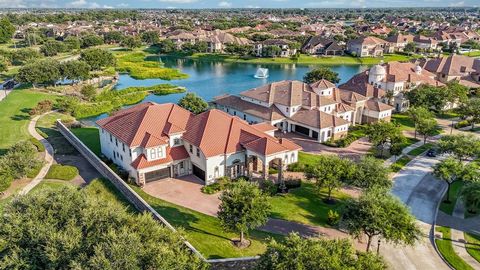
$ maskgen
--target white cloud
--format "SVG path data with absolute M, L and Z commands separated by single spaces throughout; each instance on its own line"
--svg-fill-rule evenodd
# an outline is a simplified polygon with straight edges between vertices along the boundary
M 454 2 L 449 4 L 450 7 L 460 7 L 465 6 L 465 2 L 464 1 L 460 1 L 458 2 Z
M 127 7 L 130 5 L 126 3 L 121 3 L 116 5 L 118 6 L 116 7 L 125 8 L 123 7 Z
M 260 6 L 248 5 L 247 4 L 246 8 L 260 8 Z
M 70 3 L 71 6 L 76 8 L 79 7 L 83 7 L 88 3 L 84 0 L 77 0 Z
M 219 2 L 218 6 L 220 7 L 227 8 L 232 6 L 233 5 L 229 2 L 225 1 L 220 1 L 222 2 Z
M 197 2 L 199 0 L 158 0 L 159 2 L 170 3 L 186 4 L 191 3 Z

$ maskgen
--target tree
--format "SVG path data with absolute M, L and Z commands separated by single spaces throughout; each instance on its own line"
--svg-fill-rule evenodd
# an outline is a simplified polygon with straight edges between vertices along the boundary
M 81 46 L 81 42 L 80 39 L 74 36 L 69 36 L 64 39 L 64 43 L 68 50 L 79 50 Z
M 55 60 L 51 59 L 42 59 L 26 65 L 20 68 L 18 73 L 16 76 L 16 80 L 20 82 L 27 83 L 31 83 L 34 87 L 39 84 L 50 85 L 56 85 L 56 82 L 61 79 L 60 66 L 59 62 Z
M 366 129 L 366 134 L 371 143 L 380 149 L 380 156 L 383 157 L 384 155 L 384 150 L 387 145 L 393 145 L 400 142 L 404 140 L 404 136 L 401 133 L 400 129 L 390 122 L 380 121 L 369 125 Z
M 471 162 L 464 165 L 464 169 L 462 175 L 462 180 L 466 182 L 480 182 L 480 164 L 476 162 Z
M 86 48 L 94 46 L 96 46 L 104 44 L 104 42 L 103 37 L 99 36 L 95 34 L 89 34 L 82 37 L 81 38 L 81 48 Z
M 204 101 L 201 97 L 198 96 L 194 93 L 187 93 L 186 95 L 179 100 L 178 105 L 183 108 L 195 114 L 198 114 L 207 110 L 208 108 L 208 103 Z
M 270 209 L 270 205 L 267 198 L 255 184 L 240 180 L 240 181 L 232 183 L 220 196 L 221 205 L 219 206 L 218 217 L 223 228 L 240 233 L 240 239 L 238 244 L 242 247 L 245 243 L 244 238 L 244 233 L 248 233 L 249 230 L 254 229 L 266 223 Z
M 357 163 L 354 170 L 351 183 L 355 186 L 362 188 L 368 189 L 377 188 L 389 188 L 392 186 L 392 182 L 389 178 L 389 168 L 385 167 L 382 161 L 373 157 L 367 156 L 363 156 Z
M 459 104 L 466 102 L 468 99 L 469 88 L 460 84 L 458 81 L 454 80 L 455 81 L 448 82 L 446 86 L 446 91 L 447 89 L 445 96 L 447 103 L 447 105 L 451 105 L 461 103 Z
M 308 84 L 316 82 L 323 79 L 327 80 L 333 83 L 337 83 L 341 80 L 340 79 L 337 73 L 328 68 L 324 67 L 320 67 L 320 68 L 315 69 L 305 74 L 304 78 L 303 76 L 303 81 Z
M 49 40 L 43 44 L 40 48 L 40 51 L 46 56 L 54 56 L 61 52 L 64 52 L 66 48 L 65 44 L 59 41 L 55 40 Z
M 415 218 L 404 204 L 392 195 L 383 190 L 369 190 L 361 195 L 357 200 L 351 200 L 346 206 L 342 217 L 342 221 L 344 226 L 348 232 L 356 237 L 360 237 L 364 233 L 368 238 L 366 250 L 369 252 L 373 237 L 378 236 L 389 242 L 397 244 L 403 244 L 412 245 L 418 240 L 421 233 L 416 224 Z
M 176 46 L 174 42 L 172 40 L 168 39 L 165 39 L 161 41 L 156 45 L 159 47 L 159 52 L 164 54 L 168 54 L 172 53 L 176 51 Z
M 480 139 L 479 139 L 472 135 L 459 134 L 457 135 L 446 135 L 441 137 L 438 143 L 440 153 L 447 153 L 453 155 L 461 161 L 462 161 L 468 158 L 472 158 L 478 156 L 480 153 Z
M 6 43 L 11 40 L 15 31 L 15 28 L 11 22 L 5 17 L 4 16 L 1 20 L 0 18 L 0 43 Z
M 281 48 L 277 46 L 266 46 L 262 48 L 262 57 L 274 57 L 278 56 L 281 52 Z
M 476 213 L 479 208 L 480 210 L 480 182 L 473 182 L 465 184 L 460 193 L 460 197 L 463 201 L 469 213 Z
M 0 72 L 2 72 L 7 71 L 8 67 L 7 62 L 5 58 L 0 56 Z
M 421 106 L 417 107 L 413 106 L 408 109 L 407 113 L 410 118 L 413 122 L 415 127 L 415 130 L 414 137 L 417 138 L 417 134 L 418 124 L 421 121 L 425 119 L 432 119 L 434 118 L 434 114 L 425 107 Z
M 464 169 L 463 164 L 459 161 L 451 157 L 446 158 L 448 159 L 443 160 L 434 167 L 434 175 L 441 180 L 446 182 L 448 187 L 447 190 L 447 196 L 445 200 L 446 203 L 450 203 L 450 192 L 451 184 L 460 179 Z
M 322 238 L 301 238 L 298 234 L 292 233 L 286 237 L 285 241 L 279 242 L 271 240 L 265 253 L 261 255 L 257 267 L 260 270 L 288 270 L 292 269 L 315 270 L 332 270 L 351 269 L 374 270 L 380 270 L 387 269 L 387 265 L 380 256 L 375 255 L 371 253 L 356 252 L 351 243 L 346 239 L 342 239 L 330 240 Z
M 80 81 L 88 79 L 90 75 L 89 76 L 90 67 L 86 62 L 77 60 L 69 60 L 71 61 L 62 62 L 60 65 L 60 70 L 63 77 L 64 78 L 72 81 L 72 85 L 75 81 Z
M 41 58 L 41 54 L 37 51 L 33 49 L 29 48 L 21 48 L 23 49 L 18 49 L 13 52 L 12 57 L 12 64 L 15 65 L 24 65 L 33 61 L 37 59 Z
M 448 102 L 448 91 L 447 87 L 439 87 L 427 85 L 421 85 L 405 93 L 406 96 L 409 101 L 411 106 L 430 108 L 438 112 L 444 109 Z
M 104 34 L 104 42 L 110 44 L 114 43 L 118 43 L 122 42 L 122 41 L 124 37 L 122 33 L 118 31 L 112 31 Z
M 160 39 L 159 38 L 159 33 L 156 31 L 148 31 L 143 33 L 142 32 L 141 37 L 142 41 L 150 45 L 156 44 L 158 43 Z
M 86 100 L 91 100 L 96 94 L 96 88 L 92 85 L 89 84 L 82 87 L 81 91 L 80 91 L 83 96 Z
M 318 161 L 314 166 L 310 166 L 305 169 L 305 175 L 307 179 L 311 179 L 315 180 L 317 189 L 318 189 L 319 193 L 321 189 L 326 188 L 328 197 L 327 197 L 326 201 L 333 204 L 332 193 L 333 191 L 338 189 L 342 186 L 342 182 L 346 181 L 350 179 L 353 173 L 353 164 L 349 160 L 341 158 L 337 156 L 333 155 L 320 155 Z
M 438 130 L 437 121 L 433 118 L 429 118 L 427 119 L 422 119 L 418 122 L 416 130 L 418 130 L 418 133 L 424 137 L 423 141 L 425 145 L 427 138 L 436 134 Z
M 472 98 L 467 101 L 461 105 L 459 110 L 464 117 L 470 120 L 471 126 L 473 130 L 475 127 L 475 123 L 479 123 L 480 121 L 480 98 L 476 97 L 478 98 Z
M 414 42 L 410 42 L 406 44 L 404 48 L 404 52 L 407 52 L 409 54 L 414 53 L 416 50 L 416 44 Z
M 106 50 L 98 48 L 93 48 L 82 51 L 80 56 L 80 60 L 85 62 L 90 66 L 92 70 L 100 70 L 101 68 L 115 65 L 115 58 L 112 53 Z
M 0 218 L 0 239 L 2 239 L 2 255 L 0 259 L 0 269 L 13 269 L 21 266 L 26 269 L 60 269 L 69 268 L 80 269 L 207 269 L 205 263 L 189 251 L 184 244 L 184 239 L 178 234 L 159 224 L 148 214 L 132 214 L 127 212 L 125 206 L 111 199 L 106 199 L 104 194 L 95 193 L 86 189 L 79 189 L 72 187 L 65 187 L 59 190 L 47 189 L 25 195 L 17 198 L 6 205 Z
M 136 37 L 130 36 L 126 36 L 121 42 L 121 46 L 127 48 L 131 49 L 136 48 L 141 46 L 141 40 Z

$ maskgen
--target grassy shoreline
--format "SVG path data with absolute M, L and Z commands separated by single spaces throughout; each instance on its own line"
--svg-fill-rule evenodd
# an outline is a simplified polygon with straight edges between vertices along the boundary
M 388 54 L 381 58 L 375 58 L 371 57 L 363 58 L 348 56 L 349 55 L 342 56 L 320 57 L 316 57 L 302 54 L 297 59 L 287 58 L 270 58 L 248 57 L 242 57 L 234 55 L 223 54 L 197 53 L 190 56 L 180 55 L 170 55 L 173 57 L 186 58 L 198 61 L 209 61 L 230 62 L 239 63 L 262 64 L 301 64 L 324 65 L 372 65 L 380 63 L 382 61 L 386 62 L 397 61 L 405 61 L 415 58 L 410 56 L 397 54 Z

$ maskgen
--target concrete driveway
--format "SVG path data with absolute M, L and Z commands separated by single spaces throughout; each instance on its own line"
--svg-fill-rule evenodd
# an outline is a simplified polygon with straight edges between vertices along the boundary
M 381 253 L 390 265 L 391 269 L 400 269 L 404 270 L 417 269 L 436 269 L 434 270 L 450 269 L 437 254 L 429 238 L 433 223 L 436 217 L 437 207 L 446 188 L 446 184 L 441 181 L 435 179 L 431 174 L 434 165 L 439 162 L 438 158 L 431 158 L 420 156 L 407 165 L 404 169 L 394 176 L 394 184 L 392 193 L 401 199 L 411 210 L 418 220 L 418 225 L 422 228 L 423 236 L 415 246 L 411 247 L 394 246 L 389 244 L 384 244 L 381 249 Z
M 146 193 L 163 200 L 209 215 L 216 216 L 220 202 L 218 196 L 220 194 L 212 195 L 205 194 L 201 192 L 201 187 L 203 187 L 203 181 L 192 175 L 183 177 L 177 178 L 169 178 L 152 182 L 146 184 L 143 189 Z

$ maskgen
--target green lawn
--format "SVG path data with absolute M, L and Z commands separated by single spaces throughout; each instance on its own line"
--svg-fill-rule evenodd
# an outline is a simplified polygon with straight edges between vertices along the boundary
M 402 156 L 402 157 L 396 160 L 390 167 L 393 172 L 398 172 L 408 163 L 412 160 L 409 156 Z
M 397 61 L 406 61 L 412 59 L 412 57 L 396 54 L 390 54 L 386 55 L 382 58 L 367 57 L 363 58 L 354 57 L 347 55 L 343 56 L 321 57 L 316 57 L 302 54 L 298 59 L 277 57 L 278 58 L 262 58 L 250 56 L 244 57 L 234 56 L 236 55 L 222 54 L 197 53 L 186 58 L 202 61 L 211 61 L 234 62 L 242 63 L 263 64 L 311 64 L 334 65 L 373 65 L 379 63 L 383 60 L 384 62 Z
M 28 113 L 29 109 L 33 107 L 40 101 L 47 99 L 53 100 L 56 96 L 29 90 L 15 90 L 7 96 L 8 97 L 0 102 L 0 152 L 19 141 L 28 139 L 30 136 L 27 129 L 30 118 Z
M 327 198 L 327 194 L 326 190 L 322 190 L 319 195 L 313 183 L 306 183 L 304 182 L 300 188 L 294 189 L 285 195 L 278 195 L 271 198 L 270 200 L 272 207 L 272 217 L 307 224 L 328 227 L 327 220 L 327 214 L 329 210 L 334 210 L 340 213 L 349 196 L 339 191 L 332 193 L 334 198 L 337 202 L 333 205 L 325 203 L 323 199 Z
M 474 51 L 463 54 L 463 55 L 473 57 L 479 57 L 480 55 L 480 50 L 476 50 L 478 51 Z
M 77 168 L 73 166 L 57 164 L 53 164 L 50 168 L 45 177 L 47 179 L 56 179 L 69 181 L 76 177 L 79 173 L 78 169 Z
M 449 110 L 447 111 L 443 111 L 439 113 L 436 113 L 435 116 L 440 119 L 449 119 L 453 118 L 458 117 L 461 115 L 459 114 L 453 110 Z
M 56 128 L 55 124 L 57 119 L 61 119 L 63 122 L 72 121 L 75 119 L 68 115 L 56 112 L 54 112 L 41 117 L 37 122 L 36 129 L 38 133 L 48 140 L 53 147 L 56 154 L 64 155 L 68 155 L 77 153 L 75 149 L 64 137 Z
M 433 147 L 433 144 L 429 143 L 427 143 L 423 145 L 414 149 L 409 152 L 408 151 L 408 155 L 413 156 L 418 156 Z
M 464 233 L 465 240 L 467 241 L 466 248 L 468 253 L 479 262 L 480 262 L 480 236 L 478 235 L 468 233 Z
M 241 249 L 237 248 L 232 245 L 230 240 L 234 238 L 238 238 L 237 234 L 228 232 L 224 232 L 217 218 L 200 213 L 162 200 L 149 195 L 140 188 L 136 186 L 131 187 L 144 199 L 161 215 L 170 223 L 177 228 L 183 228 L 187 240 L 207 258 L 224 258 L 233 257 L 252 256 L 262 254 L 266 249 L 266 242 L 269 237 L 274 237 L 280 240 L 284 237 L 259 231 L 254 231 L 250 233 L 251 246 L 247 248 Z
M 443 236 L 442 239 L 435 239 L 437 246 L 439 251 L 442 255 L 454 269 L 459 270 L 471 270 L 475 269 L 469 265 L 460 257 L 456 254 L 452 246 L 451 233 L 451 229 L 447 227 L 437 227 L 436 230 L 437 232 L 441 232 Z
M 72 133 L 76 136 L 99 157 L 101 154 L 101 150 L 99 134 L 99 129 L 95 127 L 86 127 L 84 128 L 75 128 L 71 129 Z
M 414 130 L 415 128 L 414 122 L 412 120 L 406 113 L 397 113 L 392 115 L 392 122 L 400 126 L 401 130 Z
M 459 193 L 464 183 L 460 181 L 456 181 L 458 182 L 454 182 L 451 186 L 450 193 L 450 203 L 445 203 L 444 201 L 446 198 L 447 193 L 445 195 L 440 206 L 440 210 L 447 214 L 451 215 L 453 212 Z

